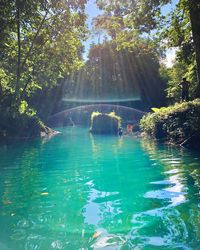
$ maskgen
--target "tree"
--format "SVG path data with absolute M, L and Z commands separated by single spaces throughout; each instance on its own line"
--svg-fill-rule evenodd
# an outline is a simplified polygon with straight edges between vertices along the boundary
M 56 84 L 57 79 L 62 77 L 69 73 L 72 69 L 77 67 L 80 63 L 79 50 L 81 46 L 81 41 L 84 37 L 86 31 L 84 25 L 85 18 L 84 11 L 84 1 L 70 1 L 66 3 L 63 1 L 34 1 L 34 3 L 31 1 L 15 0 L 17 1 L 1 1 L 1 22 L 6 24 L 2 25 L 1 34 L 1 48 L 0 52 L 1 66 L 9 74 L 13 76 L 13 83 L 15 94 L 21 99 L 25 93 L 28 94 L 28 88 L 40 88 L 45 85 Z M 16 71 L 12 70 L 13 67 Z
M 148 108 L 154 106 L 162 106 L 165 102 L 165 95 L 164 91 L 165 87 L 165 83 L 161 78 L 159 72 L 159 63 L 157 53 L 155 48 L 150 46 L 148 42 L 143 39 L 141 39 L 137 46 L 132 47 L 132 51 L 125 49 L 118 50 L 114 41 L 106 41 L 102 44 L 92 45 L 89 51 L 88 60 L 84 66 L 77 73 L 73 75 L 69 81 L 68 86 L 71 86 L 72 93 L 70 93 L 67 87 L 66 94 L 66 98 L 90 100 L 103 102 L 110 101 L 123 101 L 130 100 L 141 101 L 144 107 Z
M 86 37 L 87 30 L 85 24 L 86 16 L 84 12 L 85 0 L 66 1 L 64 0 L 59 1 L 51 0 L 38 0 L 34 1 L 28 0 L 0 0 L 0 22 L 1 24 L 0 33 L 0 94 L 1 98 L 0 103 L 0 115 L 6 110 L 9 117 L 15 117 L 23 113 L 30 115 L 36 114 L 37 110 L 31 108 L 38 106 L 33 104 L 32 99 L 36 101 L 35 96 L 41 93 L 56 87 L 61 81 L 74 70 L 79 68 L 82 64 L 81 52 L 83 47 L 82 42 Z M 37 101 L 43 101 L 42 99 Z
M 106 5 L 103 0 L 97 0 L 97 3 L 100 9 L 104 10 L 104 14 L 97 19 L 101 20 L 108 20 L 102 25 L 113 34 L 118 44 L 130 47 L 133 42 L 134 44 L 138 34 L 147 35 L 159 28 L 165 28 L 166 30 L 170 29 L 172 35 L 173 32 L 174 37 L 170 36 L 170 32 L 166 32 L 167 35 L 162 38 L 174 41 L 174 38 L 178 38 L 178 44 L 172 43 L 170 45 L 182 47 L 186 44 L 184 39 L 187 37 L 190 41 L 194 49 L 196 61 L 196 69 L 198 82 L 197 87 L 196 96 L 200 98 L 200 36 L 199 32 L 200 28 L 200 4 L 199 0 L 189 1 L 191 0 L 179 0 L 175 10 L 172 11 L 170 16 L 171 20 L 167 20 L 162 14 L 162 7 L 171 2 L 168 0 L 156 0 L 150 1 L 146 0 L 136 1 L 128 1 L 130 0 L 120 1 L 116 0 L 112 1 L 106 1 Z M 192 34 L 192 40 L 190 39 Z
M 191 1 L 188 0 L 187 3 L 189 2 L 189 8 L 191 24 L 192 29 L 193 41 L 194 46 L 196 55 L 197 74 L 198 83 L 197 92 L 197 97 L 200 97 L 200 31 L 199 33 L 200 27 L 200 4 L 199 0 L 195 0 Z

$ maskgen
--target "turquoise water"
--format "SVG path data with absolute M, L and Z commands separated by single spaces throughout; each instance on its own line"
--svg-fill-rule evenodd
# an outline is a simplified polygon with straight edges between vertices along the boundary
M 85 128 L 64 128 L 63 133 L 50 139 L 35 139 L 24 142 L 20 141 L 13 143 L 1 144 L 0 149 L 0 250 L 19 250 L 24 249 L 37 250 L 64 249 L 75 250 L 98 249 L 136 249 L 200 249 L 200 160 L 198 156 L 186 150 L 159 145 L 147 140 L 132 137 L 96 136 L 90 135 Z

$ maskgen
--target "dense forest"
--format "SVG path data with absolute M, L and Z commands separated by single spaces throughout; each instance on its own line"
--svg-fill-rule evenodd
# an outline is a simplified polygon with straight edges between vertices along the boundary
M 88 59 L 83 67 L 72 75 L 67 82 L 65 92 L 63 93 L 66 99 L 74 98 L 75 101 L 77 97 L 86 101 L 89 100 L 97 101 L 118 102 L 129 100 L 136 101 L 140 101 L 144 104 L 144 108 L 155 106 L 162 106 L 165 102 L 165 95 L 164 91 L 166 87 L 166 82 L 161 76 L 159 70 L 160 66 L 159 64 L 158 53 L 154 47 L 150 47 L 147 40 L 141 40 L 139 46 L 133 47 L 131 51 L 125 49 L 117 50 L 116 44 L 112 41 L 105 41 L 100 44 L 92 44 L 89 52 Z
M 171 2 L 167 0 L 151 1 L 144 0 L 140 1 L 106 1 L 97 0 L 96 4 L 102 13 L 93 20 L 94 29 L 96 33 L 105 35 L 104 39 L 96 44 L 91 44 L 88 54 L 88 59 L 84 60 L 84 43 L 90 35 L 86 22 L 87 18 L 85 8 L 87 1 L 82 0 L 68 1 L 38 0 L 34 1 L 26 0 L 0 0 L 0 118 L 0 136 L 18 136 L 37 135 L 42 130 L 49 132 L 44 123 L 48 116 L 59 110 L 62 100 L 67 99 L 117 100 L 124 99 L 140 100 L 147 111 L 153 107 L 159 107 L 181 101 L 181 89 L 179 83 L 184 76 L 190 83 L 190 100 L 200 97 L 200 4 L 198 0 L 191 1 L 185 0 L 179 0 L 175 6 L 166 12 L 164 11 Z M 167 48 L 172 48 L 177 52 L 174 64 L 170 69 L 162 62 Z

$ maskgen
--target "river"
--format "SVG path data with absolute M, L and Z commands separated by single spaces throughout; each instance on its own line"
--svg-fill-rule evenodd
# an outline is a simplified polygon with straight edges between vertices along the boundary
M 41 250 L 60 249 L 75 250 L 98 249 L 120 249 L 124 250 L 133 249 L 200 249 L 200 157 L 196 153 L 183 149 L 156 143 L 152 141 L 131 136 L 124 136 L 120 138 L 115 136 L 91 135 L 86 128 L 76 127 L 61 128 L 61 134 L 48 139 L 34 139 L 30 140 L 4 143 L 0 143 L 0 250 Z

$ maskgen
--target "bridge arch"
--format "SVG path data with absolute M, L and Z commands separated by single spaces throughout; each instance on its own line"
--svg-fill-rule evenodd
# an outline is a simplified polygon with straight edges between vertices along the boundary
M 90 125 L 90 121 L 91 113 L 95 111 L 97 111 L 103 113 L 109 113 L 114 111 L 114 112 L 122 118 L 124 124 L 128 124 L 129 123 L 134 124 L 138 122 L 145 113 L 143 111 L 129 107 L 121 105 L 115 104 L 90 104 L 88 105 L 83 105 L 64 110 L 53 115 L 48 118 L 48 124 L 51 126 L 61 126 L 80 125 L 84 125 L 88 126 Z

